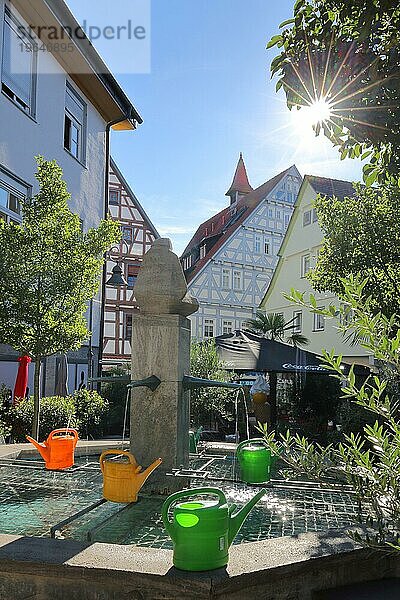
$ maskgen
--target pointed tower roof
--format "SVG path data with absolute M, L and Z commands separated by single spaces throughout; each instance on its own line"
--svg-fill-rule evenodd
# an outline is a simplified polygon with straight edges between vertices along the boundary
M 233 180 L 231 185 L 229 189 L 226 193 L 226 196 L 231 196 L 234 192 L 238 192 L 242 194 L 246 194 L 254 190 L 253 189 L 249 182 L 245 165 L 242 154 L 241 152 Z

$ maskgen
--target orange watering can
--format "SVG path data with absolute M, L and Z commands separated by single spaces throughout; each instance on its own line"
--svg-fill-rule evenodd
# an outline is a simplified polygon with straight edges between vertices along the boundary
M 74 452 L 78 439 L 78 433 L 75 429 L 65 428 L 60 428 L 51 432 L 45 442 L 39 443 L 29 436 L 25 437 L 35 446 L 45 461 L 47 470 L 60 470 L 68 468 L 74 465 Z
M 103 475 L 103 497 L 107 500 L 114 502 L 125 503 L 129 503 L 136 502 L 139 491 L 153 470 L 157 468 L 162 461 L 161 457 L 156 460 L 146 469 L 142 472 L 142 467 L 138 465 L 134 456 L 128 451 L 124 451 L 115 449 L 111 449 L 102 453 L 100 457 L 100 464 Z M 120 462 L 105 460 L 108 455 L 118 455 L 126 457 L 129 462 Z

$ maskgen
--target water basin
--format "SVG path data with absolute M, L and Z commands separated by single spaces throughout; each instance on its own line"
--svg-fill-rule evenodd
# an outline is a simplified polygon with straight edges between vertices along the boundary
M 42 461 L 25 457 L 12 463 L 0 462 L 0 533 L 45 537 L 49 535 L 56 525 L 88 507 L 99 503 L 102 497 L 102 478 L 97 456 L 87 456 L 77 457 L 76 466 L 67 471 L 59 472 L 46 471 Z M 351 496 L 339 490 L 311 488 L 302 481 L 283 482 L 282 474 L 279 470 L 274 474 L 277 484 L 269 488 L 266 494 L 252 511 L 235 539 L 235 544 L 284 536 L 291 536 L 306 532 L 345 528 L 352 524 L 357 508 Z M 145 495 L 145 486 L 137 504 L 125 505 L 105 502 L 58 528 L 55 536 L 80 540 L 136 545 L 157 548 L 171 548 L 172 544 L 163 526 L 161 518 L 161 508 L 164 498 Z M 259 488 L 236 481 L 239 473 L 234 457 L 216 457 L 210 464 L 210 456 L 191 457 L 190 469 L 200 474 L 202 469 L 215 481 L 193 476 L 190 483 L 194 487 L 208 485 L 222 488 L 229 503 L 235 503 L 239 507 L 246 503 Z

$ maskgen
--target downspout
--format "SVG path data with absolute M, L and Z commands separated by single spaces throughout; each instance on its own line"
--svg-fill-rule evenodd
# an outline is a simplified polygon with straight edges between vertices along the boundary
M 109 209 L 109 186 L 110 154 L 110 131 L 113 126 L 128 120 L 135 120 L 131 110 L 129 114 L 121 118 L 111 121 L 106 124 L 105 135 L 105 179 L 104 202 L 104 219 L 108 219 Z M 101 288 L 101 310 L 99 332 L 98 370 L 98 377 L 101 377 L 102 373 L 103 343 L 104 336 L 105 314 L 106 287 L 107 267 L 107 252 L 104 255 L 104 261 Z

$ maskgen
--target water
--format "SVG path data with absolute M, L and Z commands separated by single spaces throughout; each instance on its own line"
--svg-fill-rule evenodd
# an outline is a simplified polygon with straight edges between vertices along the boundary
M 96 457 L 78 458 L 77 467 L 65 472 L 49 472 L 42 467 L 40 462 L 33 463 L 33 467 L 0 466 L 0 533 L 41 536 L 48 536 L 52 526 L 102 498 L 102 477 Z M 356 513 L 356 507 L 349 495 L 334 491 L 306 490 L 304 483 L 299 481 L 295 489 L 271 488 L 250 514 L 234 543 L 240 543 L 308 532 L 348 527 Z M 160 548 L 172 548 L 171 542 L 163 526 L 160 515 L 163 498 L 153 496 L 147 497 L 143 494 L 137 504 L 124 505 L 107 502 L 62 528 L 59 537 Z M 223 489 L 229 503 L 235 503 L 239 507 L 245 504 L 258 490 L 235 481 L 213 482 L 202 479 L 193 479 L 192 486 L 213 486 Z M 205 468 L 212 477 L 235 479 L 235 461 L 221 457 Z M 191 468 L 198 469 L 205 465 L 209 457 L 193 458 Z

